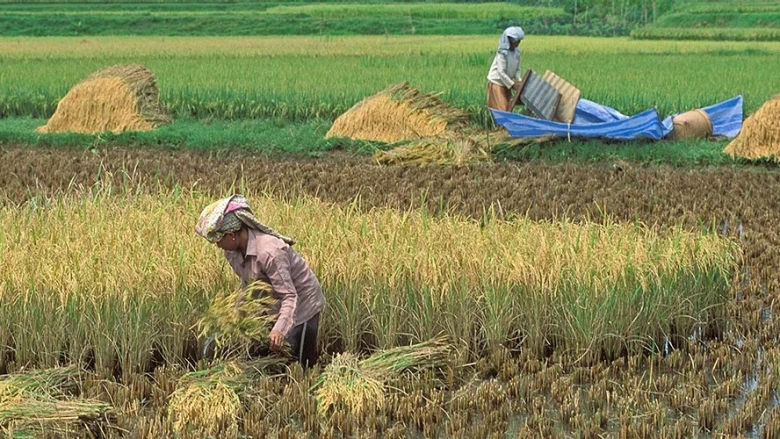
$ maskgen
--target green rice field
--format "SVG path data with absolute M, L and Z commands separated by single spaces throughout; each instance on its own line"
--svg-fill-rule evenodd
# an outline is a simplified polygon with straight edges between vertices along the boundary
M 273 118 L 295 121 L 317 118 L 333 120 L 356 102 L 394 83 L 406 81 L 425 92 L 439 93 L 446 102 L 470 111 L 476 120 L 485 121 L 484 80 L 496 42 L 496 36 L 418 37 L 271 37 L 257 38 L 178 37 L 0 38 L 0 57 L 5 67 L 0 74 L 0 116 L 50 117 L 60 99 L 73 85 L 93 72 L 117 63 L 141 63 L 157 77 L 162 104 L 179 117 L 230 119 Z M 763 78 L 780 68 L 780 43 L 634 41 L 623 39 L 529 36 L 523 44 L 523 66 L 541 73 L 550 69 L 582 90 L 582 97 L 613 107 L 628 115 L 656 106 L 663 116 L 714 103 L 741 94 L 745 97 L 745 110 L 750 113 L 777 92 L 775 84 Z

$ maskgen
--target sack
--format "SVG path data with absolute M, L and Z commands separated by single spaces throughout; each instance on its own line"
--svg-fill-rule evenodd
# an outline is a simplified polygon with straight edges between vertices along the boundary
M 673 129 L 669 136 L 672 140 L 693 139 L 702 139 L 711 137 L 713 132 L 712 121 L 705 111 L 700 109 L 696 109 L 678 115 L 672 118 Z

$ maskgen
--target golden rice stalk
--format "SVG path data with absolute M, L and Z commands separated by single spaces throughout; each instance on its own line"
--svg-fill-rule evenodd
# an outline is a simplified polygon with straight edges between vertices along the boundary
M 377 151 L 374 155 L 374 160 L 379 164 L 384 164 L 433 165 L 461 165 L 474 164 L 490 160 L 490 155 L 486 149 L 486 145 L 481 144 L 472 137 L 458 134 L 449 134 L 409 142 L 387 151 Z
M 4 401 L 0 408 L 0 425 L 6 425 L 12 421 L 17 428 L 29 429 L 36 426 L 43 427 L 42 423 L 47 423 L 49 428 L 64 428 L 64 424 L 79 422 L 94 421 L 111 410 L 111 405 L 98 400 L 82 399 L 68 399 L 64 400 L 48 399 L 38 399 L 31 397 L 17 397 Z
M 403 372 L 444 367 L 448 364 L 451 352 L 451 346 L 446 336 L 441 336 L 424 342 L 407 346 L 401 346 L 377 352 L 360 362 L 361 369 L 374 371 L 385 376 L 398 374 Z
M 377 151 L 372 158 L 379 164 L 434 165 L 465 165 L 481 163 L 492 160 L 491 152 L 500 149 L 512 148 L 531 143 L 541 143 L 550 140 L 552 136 L 533 139 L 524 139 L 512 138 L 503 130 L 485 131 L 464 127 L 456 131 L 446 131 L 439 135 L 401 143 L 393 149 Z
M 777 95 L 765 103 L 753 114 L 745 120 L 739 135 L 726 146 L 723 151 L 735 158 L 740 157 L 751 159 L 760 159 L 765 158 L 780 162 L 780 95 Z
M 276 318 L 275 308 L 279 301 L 273 297 L 273 288 L 267 283 L 258 280 L 245 289 L 216 297 L 209 307 L 206 313 L 196 324 L 200 337 L 206 337 L 217 334 L 215 341 L 219 347 L 239 345 L 246 348 L 252 343 L 268 343 L 271 328 Z
M 388 380 L 405 372 L 444 367 L 448 362 L 451 351 L 450 346 L 446 337 L 439 337 L 428 341 L 408 346 L 403 346 L 377 352 L 361 361 L 354 354 L 346 353 L 337 355 L 325 369 L 313 386 L 320 416 L 326 417 L 336 411 L 348 411 L 358 418 L 366 414 L 369 409 L 382 410 L 385 404 L 385 387 Z
M 243 385 L 242 369 L 234 362 L 227 362 L 216 366 L 204 371 L 198 371 L 186 374 L 180 379 L 180 386 L 171 396 L 168 408 L 168 416 L 172 423 L 172 428 L 175 433 L 182 435 L 192 431 L 207 437 L 237 436 L 238 426 L 238 417 L 241 406 L 241 402 L 237 388 Z
M 63 132 L 75 132 L 93 134 L 109 131 L 116 133 L 127 131 L 148 131 L 170 121 L 170 117 L 165 114 L 159 102 L 159 94 L 154 77 L 150 71 L 140 64 L 113 66 L 97 72 L 74 86 L 60 101 L 55 112 L 47 122 L 35 131 L 42 133 Z

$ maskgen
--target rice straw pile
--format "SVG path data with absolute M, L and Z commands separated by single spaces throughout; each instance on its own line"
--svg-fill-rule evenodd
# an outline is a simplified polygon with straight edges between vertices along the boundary
M 780 95 L 776 95 L 744 121 L 742 129 L 739 135 L 729 143 L 723 151 L 735 158 L 740 157 L 751 159 L 769 158 L 780 162 Z
M 206 313 L 196 324 L 201 337 L 216 336 L 215 340 L 217 347 L 229 350 L 231 354 L 247 353 L 253 344 L 268 345 L 271 328 L 276 319 L 275 309 L 278 305 L 278 300 L 274 298 L 272 286 L 260 280 L 249 285 L 246 289 L 215 297 Z
M 77 366 L 69 366 L 28 371 L 0 377 L 0 428 L 7 431 L 14 431 L 32 434 L 67 430 L 73 433 L 74 427 L 103 418 L 105 420 L 111 409 L 110 405 L 101 401 L 78 398 L 74 396 L 78 389 L 81 371 Z
M 403 373 L 444 367 L 449 361 L 450 347 L 446 338 L 440 337 L 429 341 L 413 345 L 394 348 L 378 352 L 362 360 L 352 353 L 343 353 L 336 356 L 326 368 L 312 387 L 317 401 L 319 416 L 327 417 L 335 412 L 347 411 L 359 418 L 367 414 L 371 410 L 383 410 L 385 405 L 385 390 L 388 380 Z
M 440 135 L 449 129 L 453 129 L 468 124 L 468 112 L 449 106 L 436 95 L 423 93 L 404 82 L 390 86 L 376 94 L 365 99 L 337 118 L 325 137 L 343 137 L 355 139 L 391 143 Z
M 59 102 L 56 110 L 47 123 L 35 130 L 40 133 L 71 132 L 94 134 L 109 131 L 116 133 L 127 131 L 150 131 L 171 120 L 161 107 L 155 79 L 151 72 L 142 65 L 116 65 L 97 72 L 73 87 Z
M 337 118 L 325 138 L 339 137 L 396 144 L 392 150 L 378 150 L 373 157 L 378 164 L 443 165 L 465 165 L 490 160 L 490 150 L 498 144 L 513 145 L 524 141 L 510 138 L 503 129 L 489 132 L 476 128 L 470 124 L 468 112 L 451 106 L 441 100 L 437 94 L 423 93 L 404 82 L 390 86 L 376 94 L 365 99 Z
M 180 435 L 195 433 L 203 437 L 237 437 L 239 416 L 242 408 L 242 396 L 254 381 L 261 378 L 271 371 L 276 372 L 287 362 L 284 357 L 262 357 L 252 361 L 237 361 L 233 360 L 217 363 L 205 369 L 187 373 L 179 379 L 178 387 L 171 396 L 168 408 L 168 416 L 174 432 Z

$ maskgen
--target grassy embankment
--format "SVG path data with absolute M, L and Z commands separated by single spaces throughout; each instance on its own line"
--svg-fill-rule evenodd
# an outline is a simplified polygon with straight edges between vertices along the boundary
M 524 6 L 508 3 L 385 3 L 373 4 L 347 3 L 323 3 L 309 4 L 277 2 L 235 3 L 173 3 L 169 2 L 133 3 L 118 2 L 100 5 L 63 2 L 52 4 L 11 4 L 2 6 L 4 18 L 0 26 L 0 36 L 88 36 L 111 35 L 206 36 L 316 35 L 488 35 L 499 34 L 505 26 L 522 23 L 526 28 L 537 32 L 548 28 L 552 23 L 563 24 L 571 21 L 571 17 L 560 8 Z
M 767 0 L 761 1 L 752 0 L 736 2 L 708 2 L 689 5 L 681 5 L 661 17 L 655 22 L 647 26 L 634 30 L 631 34 L 633 38 L 644 39 L 691 40 L 752 41 L 780 41 L 780 4 L 775 1 Z

